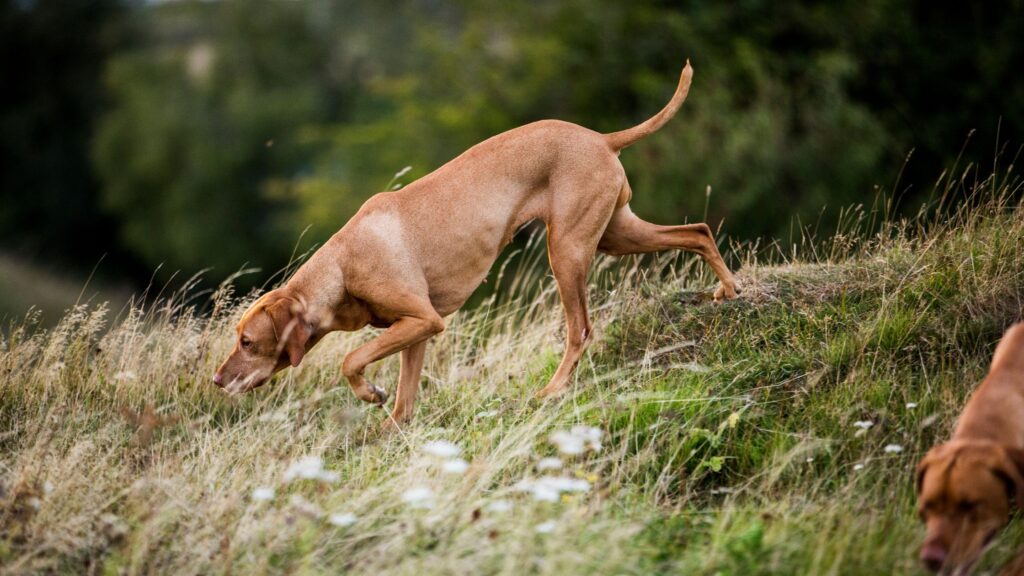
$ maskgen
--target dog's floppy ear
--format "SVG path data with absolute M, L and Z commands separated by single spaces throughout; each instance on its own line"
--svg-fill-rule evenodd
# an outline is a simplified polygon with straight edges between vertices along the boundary
M 995 472 L 1008 483 L 1008 493 L 1015 496 L 1017 507 L 1024 508 L 1024 450 L 1013 447 L 1003 447 L 1004 454 L 995 468 Z
M 294 367 L 299 365 L 306 352 L 306 346 L 312 334 L 310 326 L 304 317 L 301 305 L 294 298 L 284 297 L 266 306 L 265 310 L 272 320 L 278 341 L 278 347 L 288 354 L 290 364 Z
M 916 471 L 916 480 L 915 485 L 917 494 L 920 495 L 923 488 L 923 480 L 929 466 L 936 460 L 941 457 L 946 450 L 947 444 L 939 444 L 930 449 L 922 459 L 918 465 Z

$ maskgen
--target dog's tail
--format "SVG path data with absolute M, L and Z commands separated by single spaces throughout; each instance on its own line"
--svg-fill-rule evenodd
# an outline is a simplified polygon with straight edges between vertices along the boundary
M 692 78 L 692 69 L 688 59 L 681 74 L 680 81 L 674 94 L 666 106 L 658 113 L 644 122 L 632 128 L 603 135 L 613 150 L 618 151 L 655 132 L 673 117 L 686 99 Z

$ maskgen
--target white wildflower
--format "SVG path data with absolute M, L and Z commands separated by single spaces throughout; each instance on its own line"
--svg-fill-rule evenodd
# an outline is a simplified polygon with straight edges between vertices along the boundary
M 309 501 L 297 494 L 293 494 L 290 498 L 289 503 L 298 513 L 313 518 L 319 518 L 322 513 L 320 509 L 316 504 Z
M 485 509 L 490 512 L 498 513 L 502 513 L 507 512 L 511 510 L 513 506 L 511 502 L 503 499 L 499 499 L 491 502 L 486 505 Z
M 332 483 L 338 481 L 339 477 L 337 472 L 328 471 L 323 469 L 323 459 L 317 456 L 305 456 L 294 462 L 285 470 L 284 481 L 291 482 L 297 479 L 319 480 L 325 482 Z
M 807 463 L 811 463 L 814 461 L 814 457 L 807 457 L 805 461 Z
M 538 471 L 555 470 L 563 468 L 563 463 L 561 459 L 554 457 L 546 457 L 537 462 L 536 467 Z
M 861 429 L 866 430 L 870 428 L 874 425 L 874 422 L 866 420 L 858 421 L 853 424 L 853 426 Z
M 275 489 L 268 487 L 259 487 L 253 490 L 252 499 L 259 502 L 272 500 L 275 496 Z
M 405 491 L 402 496 L 402 500 L 412 508 L 421 508 L 428 509 L 433 507 L 434 501 L 434 493 L 429 487 L 421 486 L 415 486 Z
M 554 521 L 549 521 L 540 524 L 535 527 L 535 532 L 542 534 L 548 534 L 552 533 L 556 529 L 557 525 Z
M 556 431 L 550 435 L 550 441 L 557 447 L 560 452 L 571 455 L 575 455 L 583 453 L 585 449 L 585 445 L 583 439 L 574 436 L 568 432 L 562 431 Z
M 603 432 L 597 428 L 582 425 L 578 425 L 567 431 L 560 430 L 552 433 L 549 438 L 552 443 L 557 447 L 560 452 L 570 455 L 576 455 L 581 454 L 587 450 L 600 451 L 602 447 L 601 440 Z
M 445 460 L 441 467 L 442 471 L 449 474 L 461 474 L 465 473 L 469 466 L 469 465 L 464 459 L 458 458 Z
M 448 441 L 442 440 L 431 441 L 424 444 L 423 449 L 424 452 L 432 456 L 443 458 L 453 458 L 459 455 L 462 450 L 456 445 Z
M 903 452 L 903 446 L 896 444 L 889 444 L 884 447 L 884 453 L 897 454 Z
M 907 402 L 905 406 L 906 406 L 907 409 L 913 409 L 917 407 L 918 405 L 918 403 L 914 402 Z
M 560 476 L 544 476 L 537 479 L 525 479 L 516 484 L 516 489 L 526 492 L 530 492 L 536 501 L 557 502 L 562 493 L 575 492 L 588 492 L 592 485 L 586 480 Z
M 858 463 L 853 466 L 853 470 L 855 471 L 859 471 L 863 469 L 864 469 L 865 465 L 862 463 Z
M 358 519 L 354 514 L 345 512 L 347 513 L 334 513 L 330 514 L 327 521 L 334 526 L 343 527 L 347 527 L 356 523 Z

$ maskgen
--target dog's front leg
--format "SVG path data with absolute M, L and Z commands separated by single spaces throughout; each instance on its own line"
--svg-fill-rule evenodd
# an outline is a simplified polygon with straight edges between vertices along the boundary
M 398 386 L 396 390 L 395 405 L 389 418 L 384 424 L 384 429 L 391 429 L 412 419 L 415 401 L 419 386 L 426 348 L 427 340 L 423 340 L 401 351 L 401 368 Z
M 445 329 L 443 320 L 431 309 L 431 314 L 424 313 L 420 316 L 403 316 L 377 337 L 348 354 L 343 362 L 342 371 L 356 396 L 366 402 L 382 404 L 387 400 L 387 393 L 382 389 L 367 382 L 363 375 L 366 366 L 376 361 L 409 347 L 420 343 Z

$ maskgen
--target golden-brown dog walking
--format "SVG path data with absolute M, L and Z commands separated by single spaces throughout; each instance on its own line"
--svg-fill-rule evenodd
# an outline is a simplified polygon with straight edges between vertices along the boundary
M 720 255 L 709 227 L 705 223 L 662 227 L 639 219 L 630 209 L 631 190 L 618 157 L 621 150 L 659 129 L 675 114 L 687 96 L 693 70 L 687 62 L 672 100 L 657 115 L 630 129 L 604 135 L 563 121 L 548 120 L 532 123 L 492 137 L 401 190 L 378 194 L 369 199 L 354 217 L 306 262 L 283 287 L 270 291 L 254 303 L 239 322 L 237 345 L 215 375 L 214 382 L 231 392 L 243 392 L 261 385 L 284 366 L 297 366 L 310 348 L 329 332 L 357 330 L 367 325 L 386 328 L 378 337 L 347 354 L 341 369 L 358 399 L 383 404 L 388 394 L 362 376 L 367 365 L 400 351 L 401 368 L 391 423 L 411 418 L 427 340 L 445 329 L 444 318 L 459 309 L 485 278 L 496 258 L 521 226 L 538 218 L 546 224 L 549 261 L 566 315 L 566 347 L 562 361 L 540 397 L 564 391 L 590 337 L 591 326 L 587 310 L 587 272 L 597 250 L 618 256 L 678 249 L 696 252 L 711 266 L 721 282 L 715 299 L 736 297 L 736 282 Z
M 918 465 L 917 480 L 919 512 L 928 529 L 920 554 L 922 562 L 933 571 L 943 569 L 958 573 L 967 573 L 992 537 L 1007 523 L 1013 501 L 1024 506 L 1024 323 L 1018 323 L 1008 330 L 996 349 L 988 375 L 967 402 L 951 440 L 932 448 Z

